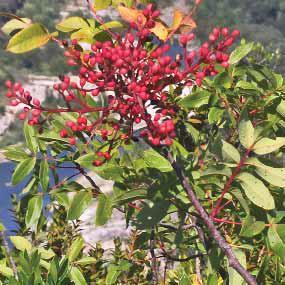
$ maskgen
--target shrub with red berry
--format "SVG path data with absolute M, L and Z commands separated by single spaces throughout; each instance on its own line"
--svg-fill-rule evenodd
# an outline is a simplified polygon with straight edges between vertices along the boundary
M 194 12 L 203 1 L 195 1 L 189 15 L 175 9 L 171 26 L 166 25 L 161 18 L 161 13 L 154 4 L 143 5 L 137 1 L 88 1 L 93 18 L 69 17 L 55 26 L 60 33 L 50 33 L 39 23 L 24 23 L 15 16 L 9 27 L 20 21 L 22 29 L 16 32 L 18 25 L 8 29 L 12 35 L 7 47 L 10 52 L 23 53 L 52 41 L 62 47 L 71 73 L 61 76 L 52 89 L 58 100 L 58 106 L 52 108 L 37 99 L 37 94 L 31 94 L 19 83 L 6 82 L 8 103 L 19 110 L 19 119 L 25 121 L 24 127 L 26 147 L 9 147 L 5 153 L 8 158 L 18 163 L 11 180 L 16 185 L 29 176 L 24 192 L 30 195 L 25 222 L 28 229 L 37 232 L 41 220 L 45 215 L 43 208 L 43 196 L 48 195 L 51 205 L 61 205 L 66 212 L 66 220 L 78 221 L 92 200 L 97 200 L 96 225 L 101 227 L 109 220 L 115 208 L 125 215 L 127 225 L 134 228 L 132 243 L 125 257 L 121 257 L 115 261 L 116 282 L 125 282 L 139 262 L 129 261 L 139 252 L 144 251 L 147 282 L 156 284 L 164 279 L 164 284 L 179 284 L 182 279 L 188 284 L 201 283 L 217 284 L 222 279 L 230 284 L 241 284 L 245 281 L 249 284 L 273 284 L 271 272 L 283 257 L 284 246 L 282 232 L 284 224 L 284 168 L 279 164 L 285 144 L 284 131 L 285 82 L 282 76 L 265 67 L 249 63 L 246 56 L 254 50 L 254 44 L 243 41 L 235 50 L 231 51 L 241 32 L 224 27 L 215 27 L 210 34 L 208 41 L 199 45 L 195 37 Z M 97 10 L 108 8 L 111 4 L 119 13 L 123 21 L 104 22 L 98 15 Z M 112 196 L 104 193 L 98 185 L 94 172 L 105 179 L 114 181 Z M 59 169 L 70 169 L 70 175 L 61 181 L 57 174 Z M 86 187 L 72 180 L 78 176 L 84 177 L 91 187 Z M 173 264 L 172 272 L 166 265 L 163 277 L 160 268 L 162 264 Z M 130 273 L 119 265 L 127 260 Z M 90 275 L 81 273 L 83 278 L 91 282 Z M 104 281 L 113 276 L 110 268 Z M 75 194 L 71 201 L 68 192 Z M 176 262 L 189 264 L 178 266 Z M 67 34 L 70 39 L 62 41 Z M 260 268 L 268 273 L 262 275 Z M 78 264 L 72 260 L 71 266 Z

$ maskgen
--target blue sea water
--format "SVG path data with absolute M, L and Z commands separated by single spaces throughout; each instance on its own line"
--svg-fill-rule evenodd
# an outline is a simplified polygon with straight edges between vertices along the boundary
M 14 229 L 16 228 L 16 224 L 13 221 L 13 217 L 10 211 L 12 207 L 11 200 L 11 194 L 15 194 L 19 195 L 25 186 L 27 179 L 21 183 L 15 186 L 11 185 L 11 179 L 13 171 L 15 164 L 9 162 L 1 163 L 0 170 L 0 222 L 4 224 L 8 234 Z M 73 174 L 73 172 L 69 169 L 61 169 L 57 172 L 61 180 Z

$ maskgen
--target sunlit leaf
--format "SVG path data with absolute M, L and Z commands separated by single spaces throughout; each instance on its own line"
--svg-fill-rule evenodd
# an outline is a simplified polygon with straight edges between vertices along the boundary
M 248 43 L 240 46 L 233 51 L 230 57 L 229 63 L 231 64 L 235 64 L 237 63 L 249 54 L 252 50 L 254 46 L 254 43 Z
M 250 120 L 242 120 L 240 123 L 238 128 L 239 132 L 239 138 L 242 145 L 247 149 L 249 149 L 254 143 L 255 138 L 254 135 L 254 128 Z
M 20 162 L 15 169 L 13 174 L 12 177 L 12 184 L 15 185 L 16 185 L 26 178 L 27 175 L 31 173 L 35 166 L 36 162 L 36 158 L 29 158 Z
M 30 252 L 32 249 L 32 245 L 26 238 L 19 236 L 11 236 L 10 239 L 13 244 L 15 247 L 16 248 L 21 251 L 25 251 Z
M 18 54 L 19 53 L 24 53 L 40 47 L 44 45 L 50 40 L 50 36 L 48 32 L 45 27 L 40 24 L 35 23 L 31 25 L 17 33 L 10 39 L 7 48 L 8 51 Z
M 264 138 L 258 141 L 254 146 L 253 150 L 256 154 L 261 155 L 263 155 L 271 153 L 279 149 L 285 145 L 285 137 L 277 137 L 275 140 L 267 138 Z
M 146 18 L 141 11 L 132 8 L 128 8 L 123 6 L 119 6 L 118 9 L 119 12 L 122 18 L 126 21 L 130 23 L 134 22 L 136 23 L 138 19 L 139 15 L 142 20 L 142 25 L 144 25 L 146 21 Z
M 246 195 L 249 199 L 252 202 L 256 205 L 264 209 L 269 210 L 274 209 L 275 207 L 275 203 L 273 198 L 267 187 L 263 184 L 263 182 L 252 175 L 248 173 L 242 173 L 236 177 L 239 180 L 242 187 L 243 188 Z
M 26 28 L 31 24 L 31 20 L 27 18 L 21 18 L 21 21 L 17 19 L 13 19 L 9 21 L 1 28 L 2 32 L 6 34 L 6 35 L 10 35 L 13 32 L 17 30 L 25 29 Z
M 71 17 L 67 18 L 58 24 L 56 25 L 56 29 L 62 32 L 70 32 L 81 29 L 85 28 L 89 28 L 89 26 L 88 22 L 84 19 L 80 17 Z
M 41 196 L 36 196 L 31 199 L 28 204 L 28 208 L 26 214 L 25 221 L 27 228 L 29 228 L 33 226 L 36 226 L 41 215 L 41 213 L 43 205 L 43 197 Z
M 155 23 L 155 27 L 149 30 L 153 33 L 161 40 L 164 41 L 167 39 L 168 35 L 168 31 L 167 27 L 162 23 L 157 21 Z

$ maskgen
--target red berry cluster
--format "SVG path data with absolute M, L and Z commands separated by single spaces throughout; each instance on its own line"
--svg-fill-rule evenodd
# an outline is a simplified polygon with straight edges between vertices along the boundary
M 184 54 L 173 59 L 167 54 L 171 47 L 168 43 L 162 42 L 152 51 L 147 50 L 145 43 L 151 41 L 152 35 L 151 30 L 160 14 L 152 5 L 148 5 L 142 12 L 143 16 L 138 16 L 136 23 L 131 23 L 127 33 L 117 38 L 113 41 L 99 42 L 94 43 L 89 51 L 83 51 L 77 41 L 73 40 L 64 53 L 67 58 L 68 65 L 78 67 L 78 81 L 74 82 L 67 76 L 61 76 L 61 83 L 54 84 L 54 90 L 58 92 L 66 102 L 66 108 L 50 109 L 45 108 L 17 83 L 6 82 L 8 89 L 7 97 L 11 98 L 11 105 L 15 106 L 21 103 L 25 104 L 23 111 L 20 115 L 20 119 L 25 119 L 30 113 L 29 124 L 41 124 L 39 117 L 43 113 L 78 112 L 77 121 L 66 121 L 66 127 L 60 131 L 60 137 L 68 138 L 71 145 L 75 145 L 78 132 L 85 133 L 90 139 L 99 134 L 104 141 L 110 142 L 110 149 L 106 152 L 98 152 L 94 165 L 99 166 L 111 157 L 112 146 L 115 140 L 127 140 L 132 136 L 137 124 L 143 123 L 144 129 L 140 132 L 141 137 L 146 137 L 148 141 L 154 145 L 171 145 L 175 134 L 175 126 L 176 108 L 170 99 L 168 88 L 171 85 L 189 86 L 194 84 L 201 85 L 203 80 L 206 76 L 213 76 L 217 74 L 217 64 L 227 67 L 229 57 L 226 51 L 234 42 L 238 35 L 238 31 L 229 32 L 227 28 L 220 29 L 215 28 L 209 37 L 209 41 L 205 43 L 197 50 L 188 52 L 186 44 L 194 39 L 194 33 L 184 34 L 180 37 L 180 43 L 184 50 Z M 95 101 L 97 96 L 107 96 L 107 105 L 103 107 L 92 107 L 84 97 L 91 96 Z M 95 120 L 87 115 L 93 112 L 99 112 L 99 118 Z M 153 110 L 154 114 L 149 111 Z

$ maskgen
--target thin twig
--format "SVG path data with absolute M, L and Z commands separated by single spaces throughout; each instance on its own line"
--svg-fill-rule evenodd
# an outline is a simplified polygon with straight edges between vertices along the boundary
M 155 233 L 154 229 L 152 229 L 150 239 L 150 249 L 151 259 L 152 277 L 152 283 L 153 285 L 157 285 L 158 284 L 158 280 L 157 263 L 157 258 L 155 254 Z
M 227 257 L 229 262 L 229 266 L 235 269 L 243 278 L 249 285 L 257 285 L 255 278 L 244 268 L 236 257 L 231 247 L 217 229 L 212 219 L 211 219 L 206 211 L 200 203 L 190 184 L 188 179 L 184 172 L 177 163 L 170 152 L 166 150 L 165 154 L 167 158 L 171 164 L 177 175 L 189 199 L 207 228 L 218 245 Z

